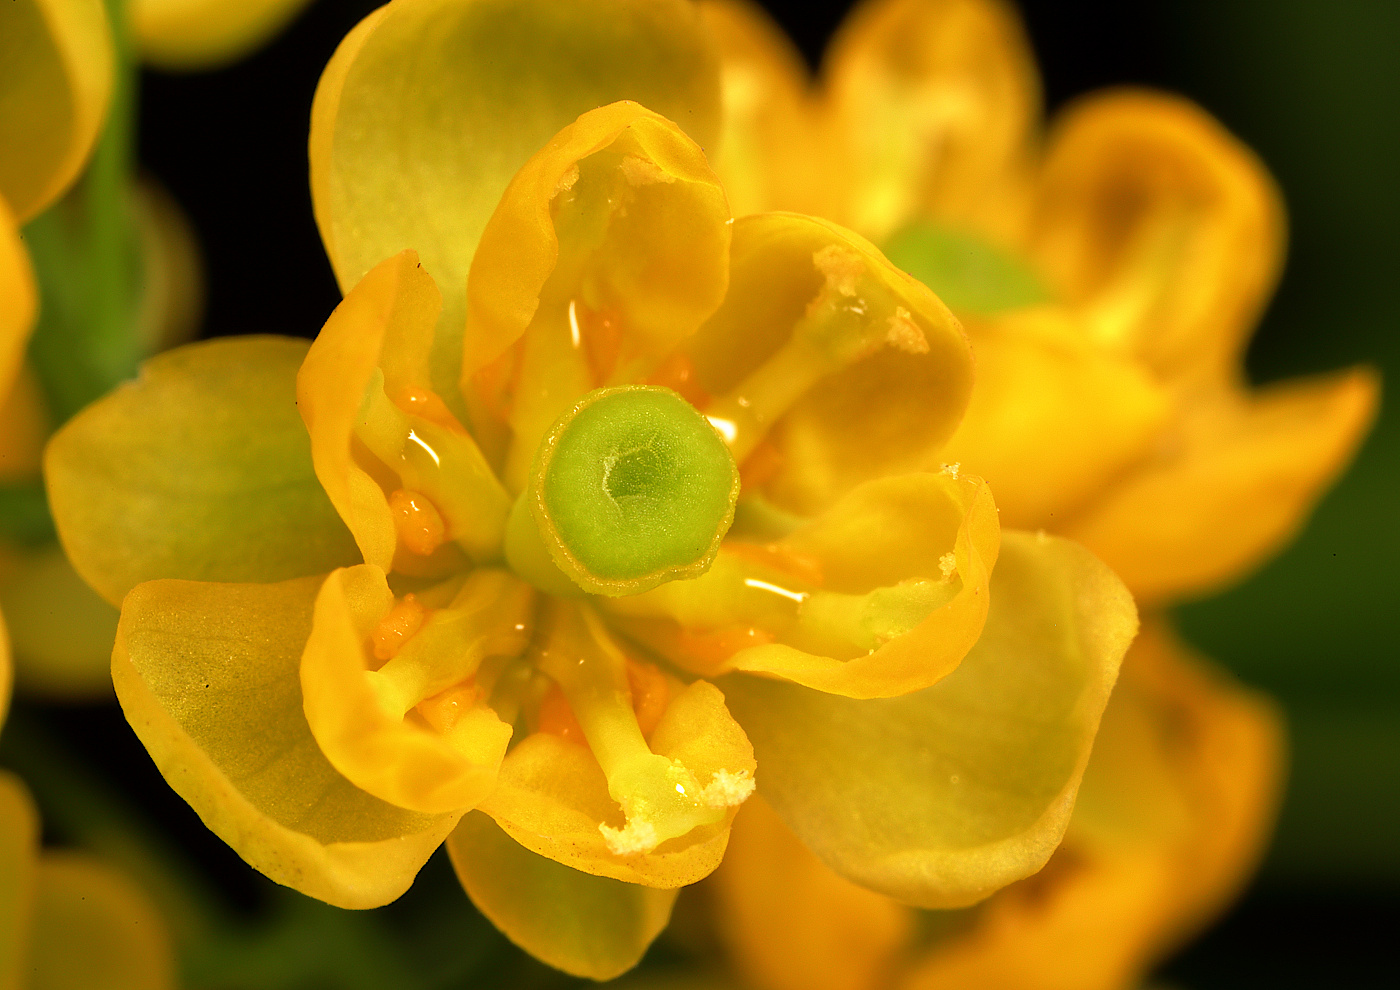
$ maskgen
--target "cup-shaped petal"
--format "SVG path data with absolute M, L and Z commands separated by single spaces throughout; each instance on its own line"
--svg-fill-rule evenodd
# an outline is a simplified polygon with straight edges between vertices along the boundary
M 702 146 L 712 143 L 718 123 L 718 65 L 696 11 L 681 0 L 396 0 L 367 17 L 342 43 L 325 72 L 313 106 L 310 146 L 313 200 L 319 229 L 341 286 L 347 290 L 383 258 L 407 248 L 415 249 L 444 289 L 443 334 L 438 337 L 434 384 L 446 396 L 458 379 L 467 275 L 479 237 L 514 173 L 563 127 L 591 108 L 632 99 L 681 124 Z
M 1137 627 L 1136 609 L 1121 582 L 1083 548 L 1059 538 L 1007 532 L 991 583 L 992 606 L 983 635 L 956 671 L 923 691 L 892 699 L 852 700 L 786 683 L 736 674 L 721 681 L 737 717 L 755 742 L 763 793 L 796 834 L 835 870 L 864 886 L 918 906 L 947 908 L 971 904 L 1042 867 L 1064 835 L 1096 730 L 1119 666 Z
M 1090 96 L 1060 116 L 1050 137 L 1030 227 L 1030 251 L 1063 300 L 1083 308 L 1097 339 L 1145 359 L 1159 374 L 1223 376 L 1231 371 L 1278 277 L 1282 261 L 1285 221 L 1280 196 L 1263 164 L 1203 110 L 1178 97 L 1128 90 Z
M 694 385 L 714 399 L 702 408 L 729 441 L 746 473 L 748 487 L 798 515 L 815 514 L 861 481 L 920 468 L 957 427 L 972 389 L 972 353 L 958 321 L 926 287 L 893 267 L 873 245 L 851 232 L 820 219 L 792 214 L 760 214 L 735 221 L 729 291 L 722 306 L 685 347 L 694 365 Z
M 79 174 L 99 135 L 111 93 L 114 68 L 112 41 L 103 0 L 12 0 L 0 7 L 0 64 L 6 66 L 0 84 L 0 132 L 7 136 L 0 150 L 0 199 L 6 200 L 21 222 L 31 219 L 61 195 Z
M 1032 307 L 968 326 L 977 360 L 977 382 L 966 416 L 940 456 L 984 477 L 995 492 L 1003 523 L 1009 527 L 1056 528 L 1126 471 L 1148 457 L 1170 408 L 1167 393 L 1137 361 L 1086 340 L 1074 315 L 1061 307 Z
M 838 173 L 848 176 L 850 203 L 841 221 L 873 239 L 881 240 L 911 221 L 932 215 L 946 221 L 998 227 L 998 212 L 1013 204 L 1006 194 L 1025 155 L 1040 109 L 1039 83 L 1027 38 L 1011 5 L 993 0 L 883 0 L 862 5 L 835 36 L 825 65 L 831 133 L 846 157 Z
M 132 0 L 129 7 L 132 29 L 143 60 L 165 70 L 213 69 L 228 64 L 253 51 L 277 33 L 308 4 L 311 0 Z
M 623 630 L 679 666 L 706 676 L 738 669 L 773 676 L 818 690 L 856 698 L 892 697 L 929 687 L 954 670 L 981 634 L 988 609 L 988 580 L 997 556 L 1000 535 L 996 507 L 984 481 L 949 471 L 900 475 L 863 483 L 793 533 L 772 544 L 726 543 L 715 566 L 699 579 L 669 583 L 642 595 L 605 603 Z
M 609 796 L 608 781 L 589 747 L 543 731 L 528 736 L 511 750 L 502 765 L 497 790 L 480 806 L 507 834 L 529 850 L 585 873 L 660 888 L 675 888 L 694 883 L 713 871 L 723 856 L 734 806 L 716 823 L 700 826 L 645 853 L 622 855 L 612 852 L 599 825 L 620 831 L 626 824 L 620 805 Z M 651 752 L 679 762 L 705 787 L 721 772 L 752 776 L 755 765 L 750 744 L 727 710 L 722 692 L 707 682 L 696 681 L 672 699 L 648 741 Z
M 547 143 L 515 174 L 481 235 L 467 286 L 467 320 L 461 372 L 475 426 L 498 416 L 511 431 L 504 473 L 513 490 L 523 488 L 525 474 L 544 434 L 573 401 L 592 388 L 637 381 L 647 376 L 719 306 L 726 289 L 730 230 L 727 200 L 701 149 L 680 127 L 636 102 L 624 101 L 586 112 Z M 516 353 L 502 353 L 519 341 Z
M 572 975 L 598 980 L 609 980 L 633 968 L 669 920 L 677 892 L 589 874 L 531 852 L 511 838 L 483 812 L 469 812 L 446 842 L 454 867 L 473 903 L 511 940 L 537 958 Z
M 1232 391 L 1198 396 L 1153 458 L 1124 476 L 1060 530 L 1085 544 L 1112 566 L 1141 600 L 1156 602 L 1202 594 L 1239 576 L 1294 535 L 1317 499 L 1352 457 L 1373 420 L 1379 397 L 1379 382 L 1374 370 L 1365 369 L 1274 384 L 1247 396 Z
M 457 822 L 458 814 L 429 815 L 399 809 L 367 794 L 338 773 L 321 752 L 305 718 L 299 673 L 303 648 L 312 629 L 314 601 L 323 579 L 313 577 L 269 585 L 160 581 L 140 585 L 126 598 L 112 663 L 116 694 L 130 723 L 169 785 L 194 808 L 206 825 L 254 867 L 276 881 L 339 907 L 377 907 L 398 897 Z
M 409 697 L 399 706 L 389 706 L 373 681 L 377 673 L 383 681 L 383 669 L 375 670 L 370 637 L 395 603 L 382 571 L 368 564 L 331 573 L 317 596 L 314 623 L 301 660 L 300 675 L 306 719 L 320 747 L 332 765 L 361 789 L 399 807 L 430 813 L 458 812 L 474 806 L 491 791 L 512 730 L 488 708 L 477 704 L 456 715 L 450 734 L 437 731 L 424 720 L 411 717 L 420 699 Z M 504 576 L 474 604 L 480 609 L 510 610 L 515 582 Z M 493 649 L 522 650 L 525 644 L 510 642 L 506 635 L 501 643 L 481 645 L 478 662 Z
M 38 299 L 34 273 L 19 233 L 17 222 L 4 196 L 0 194 L 0 401 L 7 400 L 19 372 L 37 311 Z
M 146 580 L 166 578 L 224 581 L 279 581 L 357 562 L 354 544 L 316 478 L 305 428 L 297 414 L 294 376 L 308 346 L 299 339 L 258 336 L 212 340 L 169 351 L 144 363 L 140 379 L 113 392 L 70 420 L 51 440 L 44 461 L 49 500 L 60 538 L 78 573 L 112 604 L 119 604 L 131 588 Z

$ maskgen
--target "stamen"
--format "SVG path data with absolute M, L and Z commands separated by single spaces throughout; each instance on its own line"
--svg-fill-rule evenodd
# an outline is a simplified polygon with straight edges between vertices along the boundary
M 405 644 L 419 631 L 427 615 L 427 611 L 412 594 L 408 594 L 390 609 L 371 634 L 374 656 L 381 661 L 387 661 L 396 656 Z
M 415 707 L 418 712 L 438 733 L 447 734 L 452 732 L 462 715 L 474 708 L 483 698 L 473 678 L 463 682 L 424 700 Z
M 389 503 L 400 543 L 413 553 L 422 556 L 429 556 L 446 541 L 446 527 L 440 513 L 427 497 L 418 492 L 399 489 L 390 494 Z

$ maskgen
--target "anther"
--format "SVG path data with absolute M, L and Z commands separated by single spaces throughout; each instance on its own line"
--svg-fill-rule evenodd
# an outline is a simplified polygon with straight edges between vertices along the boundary
M 429 556 L 447 540 L 446 525 L 435 505 L 422 493 L 400 488 L 390 495 L 389 504 L 400 544 L 413 553 L 422 556 Z
M 428 612 L 413 594 L 408 594 L 390 609 L 371 634 L 374 656 L 381 661 L 387 661 L 393 658 L 421 627 Z

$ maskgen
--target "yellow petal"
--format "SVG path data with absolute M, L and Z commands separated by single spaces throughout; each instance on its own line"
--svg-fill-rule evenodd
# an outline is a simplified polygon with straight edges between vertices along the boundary
M 1341 472 L 1369 428 L 1378 402 L 1379 383 L 1374 371 L 1359 370 L 1280 383 L 1248 395 L 1206 394 L 1187 399 L 1185 418 L 1152 460 L 1131 473 L 1061 530 L 1094 550 L 1120 574 L 1139 599 L 1153 602 L 1206 592 L 1240 576 L 1292 536 L 1329 483 Z
M 996 559 L 999 537 L 996 505 L 981 479 L 944 473 L 903 475 L 867 482 L 849 493 L 830 509 L 776 544 L 755 546 L 730 541 L 709 573 L 695 580 L 673 582 L 645 594 L 607 601 L 604 606 L 622 619 L 621 627 L 680 666 L 707 675 L 735 669 L 773 676 L 819 690 L 856 698 L 891 697 L 931 686 L 955 668 L 980 636 L 988 610 L 988 578 Z M 806 582 L 742 565 L 747 561 L 798 562 L 809 573 Z M 737 648 L 712 658 L 696 651 L 703 643 L 721 642 L 727 633 Z
M 13 401 L 9 396 L 21 366 L 37 312 L 38 299 L 34 273 L 19 233 L 17 221 L 4 197 L 0 194 L 0 397 L 7 405 Z M 8 407 L 4 427 L 7 433 L 11 430 Z M 4 469 L 6 474 L 18 473 L 7 464 Z
M 83 990 L 99 986 L 107 990 L 169 990 L 175 986 L 175 964 L 169 933 L 151 900 L 127 878 L 91 856 L 73 853 L 47 853 L 40 859 L 34 921 L 29 956 L 29 987 L 45 990 Z
M 860 6 L 835 36 L 824 66 L 831 123 L 828 139 L 838 142 L 845 155 L 831 175 L 848 177 L 850 203 L 841 221 L 880 242 L 911 221 L 931 215 L 944 221 L 985 224 L 1002 207 L 1040 112 L 1039 84 L 1028 42 L 1012 6 L 993 0 L 882 0 Z
M 823 220 L 789 214 L 765 214 L 739 219 L 734 226 L 730 288 L 723 305 L 687 345 L 698 386 L 716 399 L 705 411 L 725 435 L 737 432 L 736 459 L 744 461 L 745 432 L 762 434 L 772 468 L 749 484 L 782 507 L 802 515 L 813 515 L 863 480 L 922 468 L 928 457 L 951 435 L 965 408 L 972 386 L 972 354 L 958 321 L 926 287 L 894 268 L 868 240 Z
M 541 961 L 576 976 L 599 980 L 613 979 L 633 967 L 669 920 L 676 893 L 582 872 L 531 852 L 512 839 L 482 812 L 469 812 L 446 842 L 457 874 L 473 902 L 511 940 Z
M 406 891 L 420 867 L 455 826 L 458 815 L 424 815 L 397 809 L 355 788 L 325 760 L 305 720 L 298 673 L 303 646 L 312 628 L 313 603 L 322 579 L 306 578 L 272 585 L 156 581 L 138 586 L 126 599 L 112 663 L 117 696 L 130 723 L 168 783 L 194 808 L 206 825 L 254 867 L 276 881 L 342 908 L 369 908 L 387 903 Z
M 62 194 L 79 174 L 100 133 L 111 92 L 114 68 L 112 41 L 103 0 L 11 0 L 0 7 L 0 62 L 6 69 L 0 84 L 0 132 L 8 136 L 0 150 L 0 199 L 6 200 L 21 224 L 34 217 Z
M 324 755 L 340 772 L 361 789 L 401 808 L 433 814 L 460 811 L 477 805 L 494 787 L 497 772 L 512 731 L 487 707 L 475 707 L 461 717 L 451 738 L 386 707 L 368 677 L 370 635 L 395 601 L 382 571 L 369 564 L 333 572 L 324 583 L 316 600 L 314 624 L 301 659 L 300 674 L 306 719 Z
M 700 11 L 719 51 L 723 111 L 718 153 L 711 155 L 736 217 L 780 209 L 831 217 L 839 216 L 844 189 L 837 186 L 831 171 L 821 166 L 831 158 L 830 144 L 820 141 L 817 101 L 809 91 L 812 81 L 800 53 L 760 6 L 747 0 L 701 0 Z
M 622 857 L 611 852 L 598 826 L 604 824 L 619 830 L 626 824 L 620 806 L 609 797 L 607 780 L 589 748 L 543 731 L 529 736 L 512 749 L 502 765 L 497 790 L 480 806 L 509 835 L 527 849 L 585 873 L 660 888 L 676 888 L 696 882 L 714 870 L 724 854 L 733 808 L 716 824 L 697 827 L 685 835 L 662 843 L 653 852 Z M 697 680 L 672 700 L 648 742 L 652 752 L 680 762 L 704 784 L 719 770 L 752 774 L 755 766 L 749 742 L 726 709 L 724 696 L 711 684 Z
M 277 34 L 308 4 L 310 0 L 131 0 L 129 7 L 132 30 L 142 57 L 146 62 L 166 70 L 218 69 L 250 53 Z
M 986 478 L 996 496 L 1003 523 L 1009 527 L 1056 528 L 1072 513 L 1147 454 L 1168 412 L 1168 394 L 1134 361 L 1085 341 L 1080 323 L 1059 307 L 1033 307 L 968 326 L 977 362 L 977 381 L 967 413 L 954 436 L 938 455 Z
M 0 401 L 0 484 L 37 485 L 40 477 L 44 447 L 52 431 L 47 399 L 32 366 L 26 363 L 19 367 L 9 392 Z
M 355 546 L 314 475 L 306 432 L 295 406 L 294 376 L 308 345 L 304 341 L 274 337 L 237 337 L 189 345 L 148 360 L 136 382 L 116 390 L 69 421 L 49 442 L 45 467 L 50 503 L 59 535 L 78 573 L 112 604 L 119 604 L 126 592 L 141 581 L 166 577 L 206 580 L 277 581 L 356 562 Z
M 912 970 L 904 990 L 931 990 L 972 986 L 1001 990 L 1115 990 L 1137 984 L 1153 964 L 1212 917 L 1238 889 L 1262 851 L 1280 792 L 1282 731 L 1276 707 L 1190 656 L 1160 620 L 1148 624 L 1124 662 L 1123 674 L 1106 711 L 1066 841 L 1042 873 L 999 893 L 978 913 L 972 930 L 933 949 Z
M 313 200 L 318 224 L 342 290 L 347 290 L 384 257 L 411 247 L 445 292 L 434 366 L 434 383 L 443 396 L 451 395 L 459 374 L 467 272 L 480 235 L 513 174 L 560 129 L 591 108 L 631 98 L 681 125 L 703 146 L 713 143 L 718 117 L 718 66 L 695 9 L 680 0 L 580 0 L 565 4 L 547 0 L 398 0 L 373 14 L 345 39 L 327 68 L 313 106 L 310 146 Z
M 762 792 L 796 834 L 837 872 L 871 889 L 922 907 L 956 907 L 970 904 L 1043 867 L 1064 833 L 1099 720 L 1123 655 L 1137 628 L 1135 607 L 1120 580 L 1081 547 L 1058 538 L 1006 532 L 991 585 L 991 608 L 982 637 L 957 670 L 932 687 L 897 699 L 851 700 L 784 683 L 735 674 L 722 682 L 734 712 L 755 743 Z
M 596 387 L 635 382 L 647 376 L 719 306 L 726 289 L 730 240 L 729 211 L 725 196 L 700 147 L 673 123 L 634 102 L 618 102 L 581 115 L 528 160 L 510 182 L 481 236 L 468 279 L 462 389 L 471 396 L 474 377 L 518 340 L 522 346 L 513 373 L 531 387 L 518 389 L 501 413 L 513 432 L 504 477 L 513 490 L 521 490 L 541 439 L 580 395 Z M 468 397 L 474 425 L 480 430 L 483 416 Z
M 913 932 L 914 912 L 835 873 L 797 839 L 762 797 L 754 796 L 738 814 L 724 862 L 705 885 L 713 900 L 715 925 L 736 968 L 750 985 L 768 990 L 877 990 L 884 985 L 896 956 Z
M 110 658 L 119 611 L 98 595 L 75 572 L 59 546 L 49 543 L 31 550 L 14 550 L 0 573 L 0 602 L 9 621 L 18 686 L 29 695 L 71 700 L 108 700 L 111 696 Z
M 33 906 L 37 883 L 37 861 L 40 830 L 37 812 L 27 789 L 19 778 L 5 771 L 0 771 L 0 987 L 13 990 L 26 985 L 20 978 L 26 961 L 33 919 Z
M 1199 107 L 1177 97 L 1143 91 L 1124 90 L 1086 97 L 1060 117 L 1050 138 L 1030 230 L 1030 251 L 1063 300 L 1084 310 L 1097 340 L 1142 358 L 1162 375 L 1221 375 L 1235 365 L 1277 279 L 1283 258 L 1285 220 L 1279 194 L 1262 162 Z

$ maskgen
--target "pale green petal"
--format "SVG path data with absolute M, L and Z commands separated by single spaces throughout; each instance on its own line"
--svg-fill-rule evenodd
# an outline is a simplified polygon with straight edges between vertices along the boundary
M 80 579 L 57 544 L 48 543 L 31 551 L 17 550 L 0 586 L 0 599 L 9 623 L 17 683 L 25 694 L 74 700 L 111 699 L 110 658 L 119 612 Z
M 224 581 L 280 581 L 359 562 L 355 543 L 328 500 L 313 471 L 309 441 L 295 403 L 295 375 L 309 344 L 297 339 L 259 336 L 212 340 L 166 352 L 143 364 L 141 377 L 88 407 L 53 437 L 44 464 L 51 507 L 61 540 L 79 574 L 114 605 L 139 582 L 160 578 Z
M 61 195 L 78 176 L 101 130 L 113 84 L 114 60 L 111 36 L 103 0 L 8 0 L 0 6 L 0 135 L 0 198 L 6 199 L 21 223 L 33 218 Z
M 397 0 L 374 13 L 345 39 L 325 71 L 313 108 L 310 144 L 312 193 L 318 225 L 342 290 L 347 291 L 379 261 L 404 249 L 416 249 L 445 296 L 434 381 L 440 394 L 453 394 L 459 372 L 467 273 L 479 237 L 513 174 L 559 130 L 589 109 L 631 98 L 682 126 L 701 146 L 711 144 L 718 129 L 718 61 L 693 5 L 674 0 Z
M 722 682 L 731 709 L 754 743 L 759 787 L 797 835 L 837 871 L 856 882 L 917 906 L 945 908 L 967 905 L 1041 868 L 1063 836 L 1098 723 L 1121 660 L 1137 628 L 1136 610 L 1123 584 L 1085 549 L 1064 539 L 1005 532 L 990 591 L 992 605 L 982 637 L 957 670 L 929 689 L 899 698 L 859 702 L 779 682 L 735 675 Z
M 547 964 L 576 976 L 609 980 L 633 968 L 668 921 L 678 891 L 657 889 L 581 872 L 530 851 L 511 839 L 487 814 L 471 811 L 448 839 L 447 847 L 460 880 L 477 908 L 516 944 Z
M 273 37 L 307 6 L 310 0 L 129 0 L 133 32 L 144 61 L 164 69 L 181 70 L 217 68 L 247 55 Z
M 40 859 L 26 990 L 169 990 L 175 986 L 175 965 L 169 933 L 150 899 L 128 879 L 91 856 L 72 853 L 49 853 Z
M 127 598 L 112 660 L 116 693 L 130 723 L 170 785 L 194 808 L 207 825 L 249 863 L 276 881 L 343 908 L 377 907 L 398 897 L 459 819 L 457 815 L 422 815 L 395 808 L 359 790 L 334 770 L 319 750 L 303 714 L 299 672 L 302 649 L 311 630 L 313 602 L 322 579 L 306 578 L 270 586 L 158 581 L 138 586 Z

